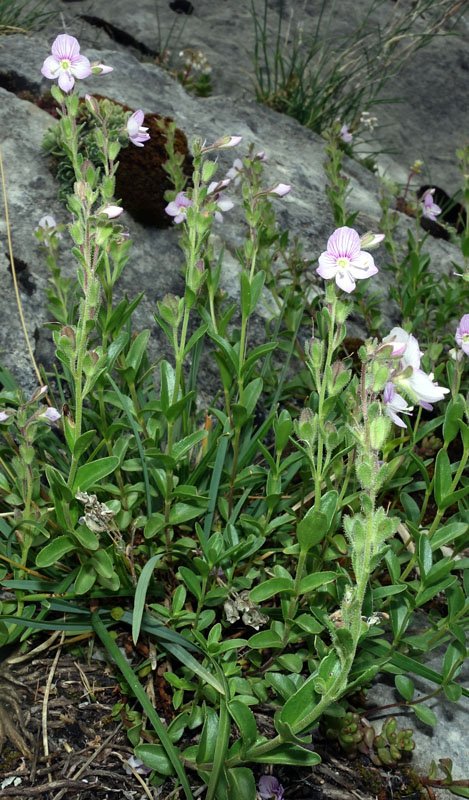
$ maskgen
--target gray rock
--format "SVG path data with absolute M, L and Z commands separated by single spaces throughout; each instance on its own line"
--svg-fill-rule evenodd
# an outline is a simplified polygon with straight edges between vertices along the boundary
M 469 762 L 469 747 L 467 738 L 464 734 L 469 721 L 469 698 L 462 697 L 457 703 L 449 702 L 442 691 L 437 696 L 425 701 L 425 705 L 432 709 L 438 720 L 438 724 L 433 728 L 421 722 L 411 710 L 397 707 L 384 709 L 381 718 L 378 714 L 370 720 L 376 730 L 380 730 L 382 722 L 391 715 L 397 718 L 399 728 L 412 728 L 414 732 L 415 749 L 412 761 L 413 766 L 423 774 L 428 774 L 432 760 L 438 764 L 439 759 L 451 758 L 453 762 L 453 779 L 468 779 L 467 766 Z M 368 706 L 384 707 L 390 704 L 402 702 L 402 698 L 396 690 L 391 679 L 387 682 L 380 678 L 373 686 L 367 696 Z M 436 689 L 435 685 L 423 679 L 411 675 L 416 687 L 414 700 L 430 694 Z M 439 647 L 424 663 L 431 669 L 441 672 L 445 649 Z M 458 679 L 462 686 L 467 686 L 468 671 L 467 666 Z M 448 792 L 438 790 L 438 799 L 447 800 L 454 796 Z M 425 625 L 425 619 L 420 615 L 420 624 Z M 443 772 L 438 777 L 443 778 Z

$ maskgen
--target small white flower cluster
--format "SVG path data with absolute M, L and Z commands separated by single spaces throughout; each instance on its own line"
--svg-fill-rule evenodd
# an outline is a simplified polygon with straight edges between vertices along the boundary
M 378 119 L 376 116 L 372 116 L 369 112 L 363 111 L 360 117 L 360 123 L 363 127 L 371 132 L 374 130 L 378 123 Z
M 179 57 L 183 60 L 185 67 L 199 73 L 206 75 L 210 74 L 212 72 L 212 68 L 205 54 L 199 49 L 186 48 L 179 52 Z

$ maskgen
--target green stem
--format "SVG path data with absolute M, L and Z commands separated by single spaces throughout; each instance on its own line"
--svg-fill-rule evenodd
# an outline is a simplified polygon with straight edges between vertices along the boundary
M 324 440 L 323 435 L 324 417 L 323 410 L 325 399 L 327 384 L 325 377 L 326 372 L 331 365 L 333 355 L 335 347 L 335 339 L 334 332 L 337 297 L 335 296 L 331 305 L 330 314 L 328 336 L 328 346 L 322 375 L 320 381 L 318 408 L 319 421 L 317 439 L 317 448 L 314 473 L 315 492 L 314 503 L 314 508 L 318 511 L 321 498 L 321 488 L 323 477 L 323 468 Z

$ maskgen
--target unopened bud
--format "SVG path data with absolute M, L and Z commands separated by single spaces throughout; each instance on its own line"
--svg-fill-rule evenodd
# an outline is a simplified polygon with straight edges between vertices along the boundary
M 370 426 L 370 443 L 373 450 L 380 451 L 385 443 L 390 431 L 391 423 L 389 417 L 379 416 L 371 421 Z
M 376 247 L 384 240 L 385 236 L 384 234 L 375 234 L 369 230 L 360 238 L 360 242 L 361 248 L 368 250 L 373 249 Z
M 65 338 L 69 340 L 69 341 L 74 347 L 76 341 L 75 337 L 75 333 L 72 327 L 68 326 L 63 326 L 65 327 L 62 327 L 60 332 L 60 336 Z
M 309 445 L 313 446 L 316 437 L 317 429 L 317 416 L 309 407 L 305 407 L 301 412 L 297 425 L 298 436 Z
M 85 97 L 85 101 L 87 106 L 91 113 L 98 115 L 99 113 L 99 108 L 98 104 L 96 100 L 92 95 L 86 94 Z

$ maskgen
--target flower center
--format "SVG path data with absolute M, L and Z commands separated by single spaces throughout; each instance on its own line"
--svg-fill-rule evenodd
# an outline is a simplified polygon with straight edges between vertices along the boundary
M 336 262 L 338 268 L 342 270 L 346 270 L 349 266 L 349 258 L 347 257 L 339 257 Z
M 71 65 L 71 61 L 69 59 L 65 59 L 65 58 L 61 60 L 60 65 L 62 70 L 66 71 L 70 69 Z

